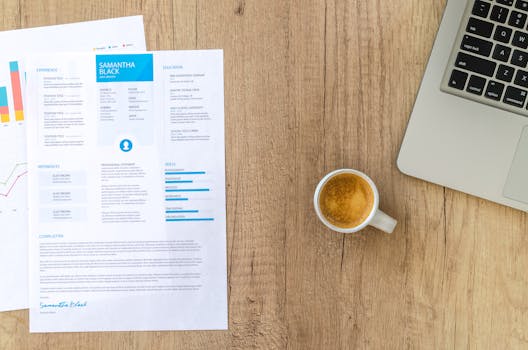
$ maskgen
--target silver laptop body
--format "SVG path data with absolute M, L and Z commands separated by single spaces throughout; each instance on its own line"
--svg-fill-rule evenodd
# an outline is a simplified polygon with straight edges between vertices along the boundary
M 441 25 L 437 35 L 401 148 L 397 163 L 400 170 L 406 174 L 528 212 L 528 0 L 448 0 Z

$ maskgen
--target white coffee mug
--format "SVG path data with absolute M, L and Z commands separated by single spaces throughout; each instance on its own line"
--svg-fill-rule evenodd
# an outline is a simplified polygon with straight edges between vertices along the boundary
M 359 171 L 352 169 L 338 169 L 327 174 L 319 183 L 316 188 L 314 195 L 314 205 L 317 215 L 324 225 L 325 224 L 328 228 L 341 233 L 352 233 L 357 232 L 370 225 L 388 233 L 392 233 L 397 223 L 397 221 L 383 212 L 378 208 L 379 204 L 379 194 L 376 186 L 372 180 L 365 174 Z M 329 222 L 322 213 L 319 204 L 319 198 L 321 191 L 326 183 L 332 178 L 343 173 L 353 174 L 362 178 L 369 184 L 374 196 L 374 202 L 371 211 L 368 216 L 360 225 L 350 228 L 344 228 L 338 227 Z

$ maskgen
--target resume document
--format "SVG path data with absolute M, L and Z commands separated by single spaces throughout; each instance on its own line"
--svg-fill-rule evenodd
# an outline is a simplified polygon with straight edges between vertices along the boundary
M 28 93 L 35 97 L 27 102 L 28 162 L 30 275 L 30 331 L 37 332 L 207 329 L 227 329 L 226 241 L 223 76 L 223 55 L 221 50 L 105 54 L 91 53 L 54 54 L 30 57 L 24 62 Z
M 28 308 L 28 223 L 27 180 L 28 172 L 26 154 L 26 121 L 29 117 L 24 100 L 29 101 L 38 96 L 24 93 L 25 81 L 25 73 L 21 64 L 24 58 L 38 53 L 67 52 L 92 52 L 103 53 L 111 51 L 137 51 L 146 49 L 142 16 L 135 16 L 103 20 L 0 32 L 0 40 L 2 47 L 0 54 L 0 147 L 3 151 L 0 157 L 0 311 L 4 311 Z

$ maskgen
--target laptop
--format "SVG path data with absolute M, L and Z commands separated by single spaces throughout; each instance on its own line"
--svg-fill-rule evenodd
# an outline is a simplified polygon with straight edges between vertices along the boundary
M 528 0 L 448 0 L 444 14 L 410 119 L 397 161 L 398 168 L 405 174 L 528 212 Z

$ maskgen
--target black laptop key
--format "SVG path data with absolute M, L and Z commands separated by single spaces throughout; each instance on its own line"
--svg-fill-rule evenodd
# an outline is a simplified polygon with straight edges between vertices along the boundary
M 462 90 L 464 89 L 468 76 L 468 73 L 463 72 L 455 69 L 452 73 L 448 84 L 450 87 Z
M 518 50 L 514 50 L 512 56 L 511 60 L 511 64 L 512 64 L 519 67 L 524 68 L 527 66 L 528 60 L 528 53 Z
M 476 73 L 487 76 L 492 77 L 495 71 L 496 66 L 495 62 L 461 52 L 459 52 L 456 59 L 455 65 L 460 68 Z
M 517 8 L 523 10 L 528 11 L 528 1 L 522 0 L 517 0 L 515 6 Z
M 486 79 L 478 76 L 472 75 L 469 80 L 466 90 L 467 92 L 472 93 L 478 95 L 482 95 L 486 83 Z
M 518 70 L 515 77 L 514 82 L 515 84 L 525 88 L 528 88 L 528 72 L 522 70 Z
M 466 29 L 467 32 L 484 37 L 489 38 L 491 37 L 493 30 L 494 24 L 492 23 L 481 20 L 474 17 L 471 17 L 468 22 Z
M 461 49 L 477 54 L 488 57 L 490 54 L 492 49 L 493 43 L 473 36 L 465 35 L 461 45 Z
M 497 2 L 497 3 L 509 6 L 512 6 L 514 1 L 512 0 L 496 0 Z
M 491 12 L 490 19 L 497 22 L 504 23 L 506 22 L 509 12 L 507 8 L 495 5 L 494 5 L 492 10 Z
M 498 101 L 501 99 L 504 89 L 505 85 L 501 83 L 494 81 L 489 81 L 488 84 L 485 94 L 486 97 L 494 100 Z
M 472 11 L 472 14 L 481 17 L 486 18 L 488 15 L 490 8 L 490 4 L 486 2 L 477 0 L 474 4 Z
M 511 82 L 513 78 L 515 71 L 516 70 L 512 67 L 500 64 L 497 70 L 496 78 L 499 80 L 506 82 Z
M 508 47 L 497 44 L 495 47 L 492 57 L 497 60 L 499 60 L 504 62 L 508 62 L 511 52 L 512 49 Z
M 513 36 L 512 43 L 513 46 L 519 47 L 523 49 L 527 49 L 528 47 L 528 33 L 517 31 L 516 31 Z
M 509 85 L 506 89 L 505 96 L 504 94 L 503 102 L 517 107 L 522 108 L 524 105 L 526 100 L 527 92 L 526 90 L 525 90 L 510 86 Z
M 494 38 L 496 40 L 505 43 L 509 43 L 512 33 L 512 29 L 502 26 L 498 25 L 496 28 Z
M 455 65 L 460 68 L 468 70 L 472 72 L 492 77 L 495 71 L 496 66 L 495 62 L 464 53 L 463 52 L 459 52 L 456 59 Z
M 508 22 L 509 25 L 519 28 L 524 28 L 528 15 L 525 13 L 518 12 L 516 11 L 512 11 L 510 15 L 510 18 Z

